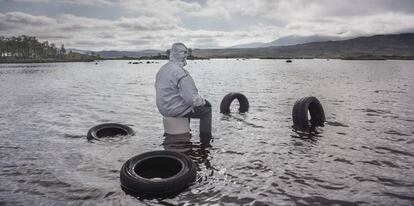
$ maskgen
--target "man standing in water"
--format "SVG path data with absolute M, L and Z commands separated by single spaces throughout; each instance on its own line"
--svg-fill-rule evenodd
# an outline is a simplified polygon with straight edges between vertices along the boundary
M 188 71 L 183 68 L 186 64 L 187 52 L 187 47 L 182 43 L 174 43 L 170 51 L 169 62 L 161 67 L 156 76 L 155 86 L 156 90 L 156 102 L 159 112 L 165 117 L 181 117 L 196 118 L 200 119 L 200 138 L 211 138 L 211 121 L 212 115 L 211 108 L 211 104 L 200 96 L 197 88 L 193 79 L 190 75 Z

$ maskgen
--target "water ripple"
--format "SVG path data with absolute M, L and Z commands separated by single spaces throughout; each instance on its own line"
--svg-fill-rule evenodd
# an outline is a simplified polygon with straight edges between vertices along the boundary
M 205 140 L 198 137 L 198 119 L 191 122 L 192 136 L 182 139 L 163 137 L 162 118 L 155 105 L 154 78 L 161 64 L 148 64 L 129 65 L 127 61 L 105 61 L 98 64 L 89 63 L 37 64 L 0 64 L 0 173 L 0 205 L 224 205 L 413 205 L 414 140 L 413 119 L 414 112 L 412 88 L 414 80 L 413 61 L 383 61 L 295 60 L 295 64 L 288 65 L 282 60 L 262 60 L 254 59 L 242 61 L 217 59 L 189 61 L 187 68 L 191 73 L 201 92 L 213 105 L 213 139 Z M 132 156 L 149 151 L 163 149 L 179 151 L 189 155 L 197 165 L 197 182 L 177 196 L 150 199 L 136 198 L 124 193 L 119 186 L 119 172 L 123 163 Z M 309 132 L 296 131 L 292 129 L 292 106 L 297 99 L 310 95 L 318 97 L 324 108 L 327 121 L 325 127 Z M 136 136 L 87 141 L 86 134 L 91 127 L 106 122 L 117 122 L 129 125 L 136 131 Z M 219 114 L 219 104 L 226 93 L 238 90 L 249 99 L 250 109 L 248 114 L 238 114 L 236 100 L 232 107 L 232 116 Z

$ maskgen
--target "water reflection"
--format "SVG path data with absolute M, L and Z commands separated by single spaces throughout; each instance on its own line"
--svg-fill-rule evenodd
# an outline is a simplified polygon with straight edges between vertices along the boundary
M 236 105 L 230 116 L 220 115 L 218 107 L 213 107 L 214 137 L 208 141 L 200 140 L 197 136 L 180 139 L 165 137 L 164 148 L 179 150 L 188 155 L 198 164 L 198 182 L 176 197 L 141 201 L 123 193 L 119 188 L 119 170 L 124 162 L 133 155 L 153 149 L 162 149 L 163 140 L 159 115 L 155 105 L 153 79 L 160 66 L 143 64 L 131 66 L 124 61 L 106 61 L 98 66 L 90 63 L 62 63 L 43 68 L 37 65 L 13 66 L 0 65 L 0 129 L 4 138 L 0 138 L 0 199 L 7 205 L 77 205 L 92 202 L 98 205 L 267 205 L 348 205 L 356 204 L 387 205 L 412 205 L 414 154 L 413 125 L 414 121 L 413 92 L 410 92 L 414 82 L 413 61 L 337 61 L 297 60 L 294 67 L 287 67 L 283 60 L 253 60 L 243 61 L 223 60 L 197 61 L 196 67 L 189 64 L 189 68 L 200 88 L 213 103 L 219 103 L 227 92 L 236 89 L 247 95 L 251 101 L 251 111 L 246 114 L 239 114 Z M 292 131 L 291 107 L 297 98 L 308 95 L 319 96 L 324 99 L 327 117 L 326 128 L 317 128 L 317 132 Z M 111 121 L 132 122 L 137 136 L 96 140 L 85 145 L 87 131 L 97 122 L 107 122 Z M 22 70 L 43 70 L 34 72 Z
M 198 168 L 203 164 L 207 170 L 212 168 L 210 163 L 209 156 L 210 152 L 209 150 L 212 146 L 211 145 L 212 137 L 200 137 L 200 142 L 196 143 L 192 142 L 191 139 L 192 136 L 189 132 L 188 134 L 174 135 L 170 135 L 166 134 L 164 140 L 162 144 L 165 150 L 168 150 L 182 153 L 188 155 L 196 163 Z
M 55 67 L 57 66 L 57 64 L 52 64 L 48 63 L 50 64 L 0 64 L 0 69 L 5 68 L 35 68 L 53 67 Z M 61 65 L 60 63 L 59 65 Z
M 165 134 L 164 137 L 165 137 L 163 142 L 162 144 L 165 150 L 168 150 L 182 153 L 186 153 L 192 150 L 192 144 L 190 140 L 191 138 L 191 134 L 189 133 L 185 134 L 175 135 L 171 135 Z
M 323 137 L 320 135 L 322 132 L 322 130 L 318 128 L 314 127 L 312 127 L 308 130 L 306 131 L 297 129 L 294 127 L 292 127 L 292 131 L 296 134 L 292 134 L 291 136 L 292 138 L 296 138 L 306 140 L 315 141 L 315 142 L 317 141 L 319 137 Z
M 240 113 L 236 116 L 237 115 L 227 114 L 223 114 L 223 115 L 220 120 L 225 121 L 231 121 L 231 119 L 235 119 L 236 121 L 243 122 L 245 124 L 254 128 L 264 128 L 263 126 L 259 125 L 256 124 L 245 120 L 248 119 L 247 113 Z

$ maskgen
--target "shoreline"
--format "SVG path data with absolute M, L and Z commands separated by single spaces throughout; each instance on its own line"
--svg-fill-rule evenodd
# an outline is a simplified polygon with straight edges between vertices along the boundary
M 33 63 L 58 63 L 75 62 L 92 62 L 97 60 L 59 60 L 55 59 L 51 60 L 39 59 L 35 60 L 31 59 L 27 59 L 23 60 L 0 60 L 0 64 L 16 64 Z
M 397 60 L 401 60 L 410 61 L 414 60 L 414 57 L 388 58 L 378 58 L 356 57 L 345 57 L 339 58 L 317 57 L 309 58 L 311 57 L 302 58 L 304 57 L 214 57 L 212 58 L 197 58 L 187 59 L 188 61 L 197 60 L 223 59 L 238 59 L 243 60 L 250 59 L 254 59 L 271 60 L 269 59 L 278 60 L 283 60 L 290 59 L 294 60 L 305 59 L 316 59 L 339 60 L 350 61 L 355 60 L 367 60 L 367 61 L 371 60 L 376 61 Z M 134 61 L 157 60 L 167 60 L 169 59 L 149 58 L 100 58 L 102 59 L 86 60 L 47 60 L 43 59 L 37 60 L 29 59 L 31 60 L 20 60 L 16 61 L 16 60 L 10 61 L 12 60 L 3 61 L 5 60 L 0 60 L 0 64 L 20 64 L 33 63 L 31 64 L 38 63 L 59 63 L 82 62 L 97 62 L 105 60 L 124 60 Z

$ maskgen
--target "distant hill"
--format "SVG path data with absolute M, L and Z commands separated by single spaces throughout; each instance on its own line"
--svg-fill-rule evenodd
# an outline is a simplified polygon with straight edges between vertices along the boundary
M 60 47 L 56 47 L 55 43 L 51 43 L 47 42 L 49 41 L 41 42 L 34 36 L 23 35 L 15 36 L 8 37 L 0 36 L 0 63 L 37 63 L 60 62 L 86 62 L 98 60 L 101 58 L 94 56 L 71 52 L 65 52 L 68 50 L 65 49 L 63 43 Z
M 72 48 L 67 48 L 66 51 L 67 53 L 72 52 L 82 54 L 87 54 L 91 52 L 92 51 L 83 50 Z
M 160 53 L 163 55 L 165 55 L 165 51 L 157 50 L 152 50 L 132 51 L 118 51 L 114 50 L 104 51 L 96 51 L 82 50 L 70 48 L 66 50 L 69 52 L 70 51 L 82 54 L 90 54 L 92 53 L 96 55 L 100 55 L 100 57 L 105 58 L 114 58 L 131 57 L 138 58 L 144 56 L 155 56 L 159 54 Z
M 245 45 L 252 48 L 235 48 L 213 49 L 193 49 L 192 53 L 195 58 L 329 58 L 352 59 L 414 59 L 414 33 L 406 33 L 402 34 L 377 35 L 368 37 L 361 37 L 345 40 L 340 40 L 318 41 L 326 39 L 336 39 L 339 37 L 319 36 L 292 36 L 284 37 L 268 43 L 256 43 Z M 115 58 L 132 57 L 136 58 L 162 55 L 166 55 L 165 51 L 157 50 L 127 51 L 112 51 L 102 51 L 94 52 L 95 55 L 99 54 L 103 58 Z M 67 51 L 71 51 L 83 54 L 91 54 L 92 51 L 73 49 L 67 49 Z M 300 42 L 308 42 L 308 43 L 296 44 Z M 315 42 L 309 42 L 307 41 L 317 41 Z
M 195 56 L 207 58 L 346 58 L 363 57 L 394 58 L 414 58 L 414 33 L 406 33 L 402 34 L 378 35 L 367 37 L 361 37 L 339 41 L 325 41 L 286 46 L 274 46 L 255 48 L 239 48 L 217 49 L 193 49 L 193 55 Z
M 133 51 L 115 51 L 111 50 L 113 51 L 100 51 L 95 53 L 99 54 L 101 57 L 108 58 L 120 58 L 125 56 L 128 57 L 134 57 L 151 56 L 155 56 L 159 54 L 159 53 L 165 55 L 165 51 L 155 50 L 151 50 Z
M 306 36 L 290 35 L 292 36 L 288 36 L 280 38 L 267 44 L 269 46 L 285 46 L 301 44 L 309 43 L 313 42 L 330 41 L 342 40 L 344 39 L 340 37 L 330 36 L 322 36 L 318 35 Z
M 265 43 L 256 42 L 254 43 L 236 45 L 229 48 L 256 48 L 260 47 L 279 46 L 285 46 L 301 44 L 313 42 L 327 41 L 338 40 L 343 40 L 342 38 L 333 36 L 323 36 L 317 35 L 307 36 L 292 35 L 288 36 L 285 36 L 271 42 Z

